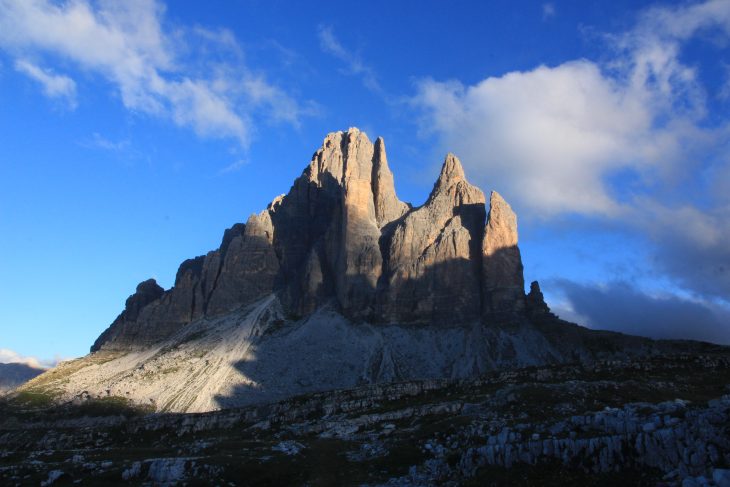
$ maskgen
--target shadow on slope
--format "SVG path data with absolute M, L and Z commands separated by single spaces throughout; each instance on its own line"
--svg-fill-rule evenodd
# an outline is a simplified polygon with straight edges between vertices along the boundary
M 620 360 L 686 352 L 703 353 L 728 350 L 724 347 L 700 342 L 655 340 L 608 331 L 591 330 L 563 320 L 551 314 L 528 317 L 524 312 L 501 313 L 499 321 L 482 318 L 479 304 L 482 293 L 479 288 L 469 319 L 460 322 L 448 319 L 451 306 L 459 300 L 458 288 L 443 285 L 445 280 L 455 273 L 476 273 L 473 262 L 465 259 L 455 259 L 430 267 L 421 279 L 414 280 L 402 287 L 395 303 L 422 316 L 426 310 L 418 295 L 424 289 L 432 296 L 430 322 L 388 323 L 355 322 L 342 315 L 334 296 L 313 314 L 301 320 L 285 322 L 267 330 L 253 343 L 251 359 L 235 361 L 232 366 L 252 383 L 235 385 L 229 395 L 216 395 L 215 400 L 221 408 L 276 401 L 300 394 L 358 387 L 363 385 L 426 379 L 456 379 L 476 377 L 492 371 L 553 364 L 590 363 L 602 360 Z

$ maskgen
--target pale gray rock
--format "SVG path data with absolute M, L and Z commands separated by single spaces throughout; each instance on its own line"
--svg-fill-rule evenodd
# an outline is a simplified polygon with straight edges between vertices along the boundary
M 373 164 L 372 187 L 376 217 L 379 229 L 399 218 L 410 209 L 410 205 L 399 200 L 396 194 L 393 175 L 388 165 L 384 140 L 380 137 L 375 141 Z
M 730 469 L 715 468 L 712 475 L 713 480 L 718 487 L 730 487 Z
M 484 311 L 486 315 L 500 318 L 506 314 L 523 311 L 524 307 L 524 288 L 523 267 L 518 246 L 517 217 L 509 205 L 496 191 L 492 191 L 490 198 L 490 207 L 484 234 L 482 246 L 482 267 Z
M 461 163 L 452 153 L 446 157 L 439 177 L 427 201 L 424 205 L 409 212 L 400 220 L 396 222 L 391 235 L 387 235 L 387 267 L 385 281 L 379 297 L 379 315 L 385 322 L 428 322 L 432 323 L 468 321 L 478 317 L 480 310 L 480 262 L 478 257 L 485 210 L 485 198 L 480 190 L 466 181 Z

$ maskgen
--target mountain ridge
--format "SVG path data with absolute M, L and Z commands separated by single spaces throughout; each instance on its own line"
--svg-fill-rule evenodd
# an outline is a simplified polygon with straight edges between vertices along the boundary
M 43 373 L 46 369 L 36 367 L 23 363 L 0 363 L 0 394 L 9 391 Z

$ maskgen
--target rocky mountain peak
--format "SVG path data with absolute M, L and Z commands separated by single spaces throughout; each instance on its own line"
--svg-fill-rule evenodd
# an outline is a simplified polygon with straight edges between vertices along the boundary
M 374 147 L 374 154 L 372 172 L 372 188 L 375 205 L 375 210 L 378 227 L 381 228 L 386 224 L 400 217 L 410 209 L 410 205 L 399 200 L 395 191 L 394 178 L 388 164 L 385 148 L 385 142 L 380 136 L 376 141 Z
M 452 153 L 448 153 L 443 164 L 439 177 L 436 184 L 441 185 L 445 184 L 449 185 L 459 181 L 465 179 L 464 171 L 460 160 Z
M 523 312 L 525 298 L 515 214 L 497 192 L 491 192 L 488 217 L 484 192 L 467 181 L 460 160 L 451 152 L 446 156 L 439 176 L 426 202 L 417 208 L 398 200 L 382 137 L 372 143 L 366 133 L 354 128 L 329 134 L 287 194 L 277 197 L 264 211 L 227 230 L 218 249 L 182 263 L 173 288 L 165 292 L 153 282 L 142 283 L 124 311 L 93 347 L 128 348 L 153 342 L 200 318 L 225 314 L 274 293 L 292 316 L 307 316 L 327 303 L 333 303 L 346 318 L 374 323 L 465 324 L 481 320 L 494 321 Z

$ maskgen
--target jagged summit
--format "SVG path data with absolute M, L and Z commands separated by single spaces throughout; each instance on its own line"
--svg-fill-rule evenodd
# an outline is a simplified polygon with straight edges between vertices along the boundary
M 330 132 L 288 194 L 276 198 L 264 211 L 227 230 L 219 249 L 181 264 L 173 288 L 164 292 L 144 286 L 128 300 L 128 307 L 91 348 L 122 349 L 149 344 L 170 335 L 198 317 L 219 315 L 246 305 L 270 293 L 277 293 L 287 311 L 301 316 L 334 299 L 345 316 L 374 323 L 458 323 L 493 315 L 493 311 L 520 311 L 524 297 L 522 269 L 517 242 L 516 219 L 508 204 L 493 191 L 487 220 L 483 191 L 467 182 L 460 160 L 449 152 L 432 191 L 424 205 L 414 208 L 397 197 L 382 137 L 373 144 L 364 132 L 352 127 L 347 132 Z
M 435 185 L 450 184 L 453 182 L 465 179 L 464 171 L 460 160 L 452 153 L 448 153 L 442 166 L 439 177 Z

